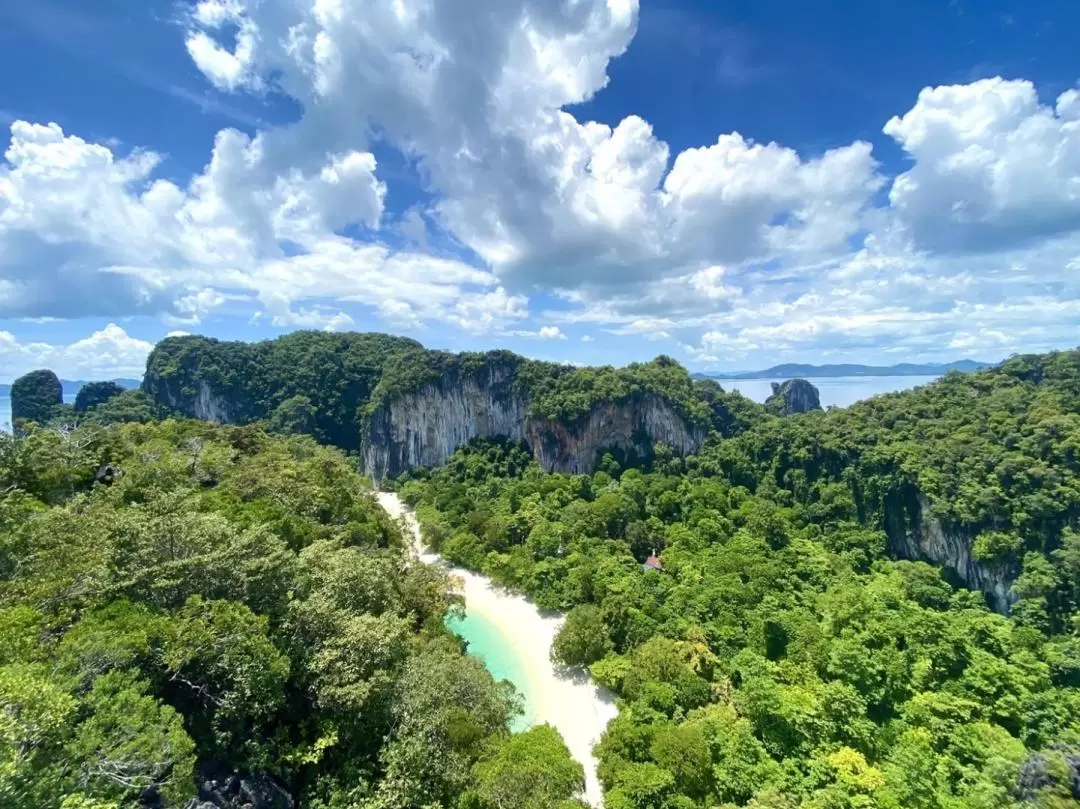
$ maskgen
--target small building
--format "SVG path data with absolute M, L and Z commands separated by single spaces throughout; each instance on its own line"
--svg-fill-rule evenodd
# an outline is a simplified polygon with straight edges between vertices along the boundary
M 648 557 L 646 561 L 643 563 L 642 567 L 644 571 L 654 571 L 663 572 L 664 568 L 655 553 Z

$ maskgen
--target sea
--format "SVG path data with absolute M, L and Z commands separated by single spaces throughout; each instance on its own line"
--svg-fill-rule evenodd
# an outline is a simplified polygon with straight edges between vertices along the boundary
M 524 713 L 512 723 L 511 729 L 516 732 L 528 729 L 535 723 L 534 711 L 535 699 L 530 692 L 527 664 L 515 654 L 512 643 L 505 637 L 497 626 L 476 611 L 469 612 L 467 605 L 464 617 L 448 617 L 446 623 L 448 628 L 467 642 L 469 654 L 481 660 L 496 680 L 510 680 L 524 697 Z
M 928 384 L 936 380 L 939 376 L 855 376 L 851 377 L 833 377 L 807 378 L 819 391 L 822 407 L 846 407 L 856 402 L 881 394 L 900 391 Z M 771 382 L 783 382 L 783 379 L 721 379 L 716 381 L 726 390 L 734 389 L 756 402 L 763 403 L 772 393 Z

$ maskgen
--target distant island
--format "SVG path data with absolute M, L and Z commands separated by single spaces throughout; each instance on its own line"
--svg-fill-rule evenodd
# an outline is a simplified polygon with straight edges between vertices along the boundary
M 819 378 L 865 376 L 918 376 L 943 375 L 950 371 L 969 373 L 991 367 L 991 364 L 966 359 L 943 364 L 937 363 L 918 364 L 914 363 L 902 363 L 889 366 L 873 366 L 857 364 L 836 364 L 816 365 L 792 363 L 777 365 L 764 370 L 721 373 L 702 372 L 694 374 L 694 378 L 711 379 L 784 379 L 799 377 Z
M 88 383 L 88 380 L 63 380 L 62 378 L 61 383 L 63 390 L 64 396 L 72 396 L 78 393 L 80 389 Z M 139 388 L 141 384 L 141 380 L 126 378 L 116 378 L 111 380 L 107 380 L 127 389 L 132 390 Z M 11 384 L 0 384 L 0 397 L 6 397 L 10 396 Z

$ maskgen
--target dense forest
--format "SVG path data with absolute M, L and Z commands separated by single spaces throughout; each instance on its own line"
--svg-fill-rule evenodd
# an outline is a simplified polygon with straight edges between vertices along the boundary
M 417 511 L 426 540 L 444 556 L 568 615 L 551 653 L 557 664 L 587 672 L 618 696 L 620 711 L 597 750 L 608 809 L 972 809 L 1073 807 L 1080 792 L 1080 351 L 1015 357 L 998 367 L 836 410 L 781 416 L 687 373 L 667 358 L 622 369 L 549 366 L 506 353 L 451 355 L 379 335 L 298 335 L 242 348 L 197 338 L 169 339 L 154 353 L 143 392 L 95 387 L 74 407 L 60 404 L 51 378 L 38 372 L 25 383 L 29 405 L 15 436 L 0 436 L 0 806 L 101 809 L 132 805 L 179 807 L 210 786 L 228 807 L 274 791 L 311 809 L 490 809 L 572 807 L 584 775 L 550 727 L 509 734 L 520 698 L 466 655 L 443 621 L 460 606 L 442 572 L 410 562 L 401 530 L 378 508 L 353 459 L 312 439 L 352 449 L 338 431 L 388 396 L 496 364 L 511 368 L 537 416 L 572 423 L 596 403 L 656 392 L 711 435 L 700 451 L 683 459 L 661 444 L 632 462 L 612 452 L 588 475 L 543 474 L 525 444 L 488 439 L 461 448 L 442 469 L 414 471 L 394 484 Z M 237 394 L 239 428 L 170 419 L 169 394 L 197 397 L 206 379 Z M 964 555 L 965 571 L 904 558 L 925 547 L 929 520 L 936 539 Z
M 955 374 L 924 388 L 871 400 L 848 409 L 783 418 L 759 414 L 734 438 L 715 441 L 686 460 L 659 451 L 648 469 L 622 469 L 610 455 L 591 476 L 542 475 L 522 445 L 482 441 L 459 451 L 446 467 L 404 481 L 401 493 L 418 509 L 427 541 L 448 558 L 531 595 L 542 607 L 570 611 L 552 656 L 569 667 L 583 666 L 620 697 L 620 713 L 598 749 L 609 809 L 736 806 L 773 807 L 981 807 L 1074 805 L 1080 791 L 1080 538 L 1075 530 L 1079 494 L 1080 352 L 1014 358 L 997 369 L 969 376 Z M 890 532 L 903 531 L 913 491 L 923 496 L 947 530 L 964 537 L 980 564 L 1005 567 L 1013 576 L 1007 617 L 990 610 L 982 593 L 955 586 L 939 567 L 891 558 Z M 656 554 L 663 570 L 641 563 Z
M 111 809 L 134 805 L 170 807 L 207 805 L 359 809 L 571 807 L 584 776 L 556 733 L 545 726 L 512 736 L 507 731 L 521 704 L 511 685 L 496 682 L 443 626 L 447 612 L 460 609 L 445 573 L 410 561 L 400 530 L 381 510 L 346 457 L 305 437 L 272 437 L 253 427 L 219 428 L 192 421 L 102 426 L 102 415 L 75 429 L 24 424 L 16 437 L 0 433 L 0 806 L 16 809 Z

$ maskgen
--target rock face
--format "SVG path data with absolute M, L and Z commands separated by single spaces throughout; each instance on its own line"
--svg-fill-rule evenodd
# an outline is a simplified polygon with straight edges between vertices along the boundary
M 690 454 L 700 447 L 706 436 L 704 428 L 692 426 L 663 398 L 653 394 L 644 394 L 619 402 L 605 402 L 594 407 L 585 419 L 576 424 L 566 425 L 544 419 L 529 419 L 525 426 L 525 437 L 539 465 L 547 472 L 584 473 L 593 471 L 598 450 L 615 449 L 629 453 L 646 454 L 654 444 L 664 443 L 680 456 Z
M 1046 751 L 1031 754 L 1018 771 L 1014 793 L 1017 798 L 1025 802 L 1034 802 L 1045 789 L 1055 787 L 1060 791 L 1066 791 L 1074 799 L 1080 802 L 1080 746 L 1052 743 Z
M 895 556 L 906 559 L 926 561 L 943 567 L 967 588 L 984 592 L 992 608 L 1002 614 L 1008 614 L 1015 599 L 1010 590 L 1019 571 L 998 565 L 989 565 L 974 558 L 972 552 L 973 538 L 960 532 L 946 529 L 933 514 L 930 502 L 921 492 L 910 491 L 894 500 L 886 509 L 886 528 L 889 539 L 889 550 Z
M 479 437 L 519 439 L 524 438 L 524 425 L 528 403 L 524 396 L 515 391 L 513 369 L 490 362 L 479 372 L 465 378 L 441 379 L 391 400 L 373 413 L 361 442 L 364 471 L 378 481 L 398 475 L 411 468 L 441 466 L 459 446 Z
M 816 387 L 806 380 L 802 379 L 792 379 L 781 383 L 772 383 L 772 394 L 765 402 L 766 409 L 778 415 L 788 415 L 808 412 L 821 409 L 819 393 Z
M 236 402 L 215 391 L 207 381 L 201 380 L 198 384 L 194 395 L 185 396 L 167 385 L 160 385 L 157 389 L 147 390 L 149 394 L 172 409 L 183 413 L 188 417 L 212 422 L 216 424 L 228 424 L 236 422 L 238 414 L 241 409 Z
M 295 805 L 289 792 L 272 778 L 264 774 L 254 774 L 246 775 L 214 773 L 200 773 L 198 797 L 191 800 L 184 809 L 292 809 Z
M 528 416 L 530 400 L 516 387 L 513 369 L 490 362 L 482 371 L 461 379 L 443 379 L 391 400 L 374 411 L 361 439 L 363 470 L 376 481 L 394 477 L 414 467 L 437 467 L 443 465 L 457 448 L 475 438 L 502 438 L 527 441 L 539 465 L 548 472 L 585 473 L 593 471 L 599 450 L 610 449 L 645 455 L 655 443 L 665 443 L 681 456 L 696 451 L 706 439 L 706 429 L 689 424 L 664 398 L 653 394 L 636 395 L 622 401 L 598 403 L 584 418 L 566 423 Z

